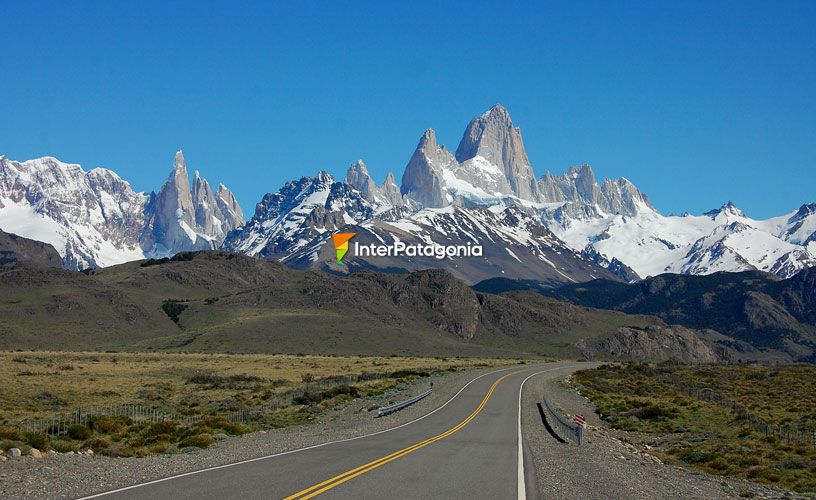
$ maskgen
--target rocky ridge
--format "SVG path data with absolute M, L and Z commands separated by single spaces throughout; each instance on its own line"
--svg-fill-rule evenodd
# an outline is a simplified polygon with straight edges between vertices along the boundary
M 50 156 L 18 163 L 0 155 L 0 226 L 3 230 L 52 245 L 61 257 L 63 266 L 70 269 L 103 267 L 151 256 L 167 256 L 184 250 L 217 248 L 226 235 L 243 222 L 243 215 L 235 197 L 223 184 L 214 196 L 207 182 L 197 175 L 191 189 L 183 155 L 178 151 L 170 177 L 158 192 L 147 194 L 134 191 L 128 182 L 109 169 L 96 168 L 87 172 L 79 165 L 64 163 Z

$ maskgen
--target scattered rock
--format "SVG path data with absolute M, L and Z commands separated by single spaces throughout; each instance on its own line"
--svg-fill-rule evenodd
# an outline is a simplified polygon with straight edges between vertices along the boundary
M 223 440 L 228 438 L 229 436 L 226 434 L 220 433 L 218 433 L 214 435 L 214 438 L 217 440 Z
M 88 449 L 85 451 L 85 455 L 89 456 L 93 456 L 94 455 L 94 451 L 92 449 Z
M 6 453 L 10 458 L 14 458 L 19 457 L 22 455 L 20 448 L 9 448 Z
M 29 455 L 35 458 L 43 458 L 43 453 L 39 450 L 35 448 L 31 448 L 29 452 Z
M 9 459 L 4 455 L 0 455 L 0 463 L 5 462 Z

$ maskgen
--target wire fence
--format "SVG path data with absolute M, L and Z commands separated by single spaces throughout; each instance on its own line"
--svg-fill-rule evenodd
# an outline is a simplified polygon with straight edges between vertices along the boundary
M 548 398 L 544 397 L 544 402 L 543 409 L 545 410 L 547 420 L 552 428 L 563 438 L 569 439 L 579 445 L 582 445 L 583 431 L 583 426 L 579 425 L 557 410 Z
M 209 418 L 224 418 L 233 423 L 245 424 L 259 418 L 265 411 L 258 409 L 242 409 L 219 415 L 187 415 L 171 412 L 167 412 L 160 408 L 131 404 L 116 405 L 79 408 L 75 412 L 39 419 L 29 419 L 22 422 L 20 428 L 25 432 L 37 432 L 55 436 L 65 435 L 69 432 L 69 428 L 74 425 L 87 426 L 95 419 L 103 417 L 123 417 L 135 422 L 141 422 L 158 423 L 170 421 L 186 425 L 193 425 L 201 422 Z
M 140 404 L 120 404 L 77 408 L 74 412 L 42 418 L 31 418 L 20 422 L 19 427 L 23 432 L 40 432 L 53 436 L 67 435 L 69 427 L 75 425 L 88 426 L 95 418 L 106 417 L 123 417 L 135 422 L 175 422 L 185 425 L 194 425 L 210 418 L 224 418 L 233 423 L 242 424 L 262 421 L 265 416 L 281 407 L 289 406 L 299 396 L 309 392 L 333 388 L 339 385 L 391 378 L 394 373 L 386 372 L 365 372 L 358 375 L 342 375 L 317 379 L 305 377 L 303 386 L 276 397 L 265 405 L 249 408 L 244 408 L 228 412 L 208 415 L 197 415 L 183 414 L 158 407 Z
M 159 407 L 137 404 L 123 404 L 83 407 L 69 413 L 36 419 L 28 419 L 21 422 L 19 428 L 25 432 L 39 432 L 54 436 L 66 435 L 70 427 L 74 425 L 88 426 L 94 418 L 107 417 L 123 417 L 135 422 L 144 422 L 157 423 L 170 421 L 186 425 L 193 425 L 210 418 L 224 418 L 233 423 L 245 424 L 260 421 L 269 413 L 281 407 L 290 405 L 295 398 L 307 392 L 333 388 L 345 384 L 352 384 L 367 381 L 393 378 L 394 373 L 386 372 L 365 372 L 358 375 L 345 375 L 313 379 L 304 376 L 304 385 L 281 396 L 263 406 L 244 408 L 228 412 L 209 415 L 182 414 Z
M 736 401 L 708 388 L 689 386 L 670 374 L 661 373 L 656 377 L 662 382 L 673 386 L 677 391 L 700 401 L 711 401 L 731 411 L 737 420 L 745 423 L 758 432 L 763 434 L 767 437 L 774 437 L 785 444 L 792 445 L 796 444 L 816 447 L 816 428 L 804 425 L 799 427 L 774 424 L 750 412 L 747 408 Z

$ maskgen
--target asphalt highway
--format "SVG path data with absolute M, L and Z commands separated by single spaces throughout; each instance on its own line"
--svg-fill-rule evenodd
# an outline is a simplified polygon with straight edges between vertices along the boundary
M 304 499 L 316 497 L 357 499 L 372 498 L 457 498 L 482 499 L 539 498 L 533 475 L 523 447 L 521 425 L 543 425 L 539 422 L 522 422 L 519 416 L 520 390 L 525 380 L 538 381 L 539 377 L 562 377 L 581 366 L 575 363 L 562 362 L 509 368 L 475 377 L 445 404 L 415 421 L 371 435 L 283 453 L 167 478 L 100 494 L 93 497 L 132 499 L 181 498 Z

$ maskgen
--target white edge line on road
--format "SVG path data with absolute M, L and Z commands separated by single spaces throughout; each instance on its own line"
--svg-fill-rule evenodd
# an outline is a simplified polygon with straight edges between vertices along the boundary
M 518 453 L 517 462 L 517 500 L 526 500 L 527 496 L 526 489 L 524 467 L 523 448 L 522 425 L 522 391 L 525 384 L 531 378 L 546 372 L 557 370 L 564 367 L 556 367 L 534 373 L 525 378 L 522 382 L 519 389 L 518 404 L 518 415 L 517 428 L 518 434 L 517 449 Z
M 511 366 L 479 375 L 468 382 L 448 400 L 442 405 L 428 413 L 413 420 L 394 427 L 359 436 L 332 441 L 292 450 L 231 463 L 202 469 L 133 485 L 78 498 L 77 500 L 85 500 L 104 496 L 184 477 L 197 474 L 277 457 L 340 443 L 352 441 L 377 435 L 396 430 L 415 423 L 428 417 L 445 407 L 457 397 L 472 383 L 486 376 L 500 372 L 518 368 L 518 366 Z

